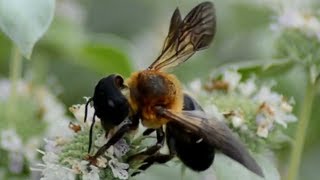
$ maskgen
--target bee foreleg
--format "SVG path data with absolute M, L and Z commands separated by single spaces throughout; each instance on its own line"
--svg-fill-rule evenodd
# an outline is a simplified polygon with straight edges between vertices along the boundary
M 125 124 L 114 134 L 106 144 L 99 148 L 99 149 L 94 156 L 90 157 L 89 158 L 90 162 L 91 160 L 91 164 L 94 164 L 95 160 L 100 156 L 103 155 L 110 146 L 115 144 L 116 143 L 123 137 L 125 133 L 129 131 L 131 127 L 131 124 Z

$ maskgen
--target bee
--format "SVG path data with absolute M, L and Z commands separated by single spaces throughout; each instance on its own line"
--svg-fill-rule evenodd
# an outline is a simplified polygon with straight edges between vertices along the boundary
M 175 67 L 189 59 L 196 52 L 205 49 L 210 45 L 215 35 L 216 29 L 216 19 L 214 5 L 210 2 L 202 2 L 191 10 L 183 20 L 178 7 L 173 13 L 169 27 L 169 31 L 160 54 L 152 64 L 147 69 L 133 73 L 126 81 L 119 75 L 111 75 L 100 80 L 95 89 L 93 97 L 89 100 L 86 106 L 92 101 L 95 111 L 95 115 L 101 119 L 102 127 L 107 131 L 120 124 L 124 124 L 113 135 L 106 144 L 99 149 L 94 156 L 90 157 L 91 162 L 104 153 L 108 148 L 119 140 L 128 131 L 136 129 L 140 121 L 144 127 L 150 128 L 144 133 L 147 134 L 156 131 L 157 142 L 145 150 L 129 158 L 129 160 L 143 156 L 147 156 L 146 160 L 150 165 L 155 162 L 165 162 L 174 156 L 178 156 L 185 165 L 196 171 L 202 171 L 208 168 L 213 162 L 215 149 L 216 149 L 238 162 L 256 174 L 263 177 L 262 170 L 239 140 L 233 136 L 231 130 L 217 119 L 211 119 L 207 118 L 196 101 L 185 94 L 177 77 L 171 74 L 167 70 Z M 170 149 L 170 154 L 162 159 L 159 153 L 160 148 L 164 145 L 165 138 Z M 94 118 L 90 130 L 89 152 L 91 145 L 92 129 L 94 122 Z M 164 126 L 166 126 L 166 132 L 164 132 Z M 125 120 L 128 115 L 129 121 Z

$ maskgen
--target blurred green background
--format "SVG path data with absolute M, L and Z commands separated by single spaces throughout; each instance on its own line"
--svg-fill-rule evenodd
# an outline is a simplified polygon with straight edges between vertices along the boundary
M 28 79 L 32 78 L 36 83 L 45 84 L 59 94 L 59 98 L 68 106 L 83 102 L 82 96 L 91 96 L 95 85 L 99 79 L 111 73 L 118 73 L 128 77 L 132 71 L 147 67 L 158 55 L 167 32 L 171 14 L 178 5 L 183 16 L 200 1 L 193 0 L 164 0 L 160 1 L 140 0 L 109 0 L 105 1 L 95 0 L 88 1 L 82 0 L 57 0 L 55 18 L 48 31 L 35 47 L 31 59 L 23 61 L 23 78 Z M 272 59 L 275 35 L 270 29 L 270 24 L 274 15 L 271 10 L 255 1 L 217 0 L 215 2 L 217 17 L 217 33 L 213 44 L 208 50 L 198 53 L 186 63 L 173 71 L 185 84 L 196 78 L 205 79 L 215 68 L 233 62 L 263 60 L 267 61 Z M 320 156 L 320 111 L 316 111 L 320 105 L 319 92 L 316 97 L 311 121 L 309 125 L 301 169 L 301 174 L 304 179 L 318 179 Z M 301 69 L 295 68 L 288 71 L 268 72 L 260 72 L 260 77 L 269 80 L 274 80 L 278 83 L 273 88 L 289 97 L 292 96 L 296 99 L 295 114 L 298 114 L 303 94 L 306 79 Z M 10 55 L 12 47 L 12 42 L 0 32 L 0 78 L 8 77 Z M 287 163 L 289 148 L 285 148 L 280 154 L 280 161 Z M 293 134 L 296 124 L 289 124 L 288 133 Z

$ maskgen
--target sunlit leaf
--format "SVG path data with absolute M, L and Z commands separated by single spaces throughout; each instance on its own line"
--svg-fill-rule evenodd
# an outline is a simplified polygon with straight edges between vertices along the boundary
M 26 58 L 30 58 L 33 48 L 35 44 L 47 30 L 53 18 L 54 12 L 55 0 L 29 0 L 25 1 L 17 0 L 0 0 L 0 28 L 15 44 L 19 48 L 21 52 Z

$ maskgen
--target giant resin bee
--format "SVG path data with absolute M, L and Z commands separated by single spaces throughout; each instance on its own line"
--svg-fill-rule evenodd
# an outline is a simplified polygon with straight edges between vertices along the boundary
M 262 170 L 239 140 L 235 138 L 229 128 L 217 119 L 208 119 L 194 99 L 184 93 L 182 89 L 180 81 L 174 75 L 167 72 L 168 69 L 175 67 L 187 60 L 197 51 L 207 48 L 213 40 L 216 30 L 216 19 L 214 5 L 210 2 L 203 2 L 195 7 L 182 19 L 178 7 L 173 13 L 170 24 L 169 31 L 160 54 L 152 64 L 147 69 L 133 73 L 129 78 L 125 80 L 119 75 L 114 74 L 101 79 L 95 88 L 93 97 L 88 101 L 87 106 L 92 100 L 95 111 L 95 115 L 101 119 L 102 127 L 107 131 L 120 124 L 129 116 L 129 121 L 120 127 L 113 135 L 108 142 L 97 151 L 94 156 L 89 157 L 92 162 L 101 155 L 112 145 L 118 141 L 124 134 L 133 129 L 137 128 L 140 121 L 148 129 L 145 135 L 155 130 L 157 137 L 157 143 L 145 150 L 129 158 L 129 160 L 145 156 L 145 163 L 140 169 L 145 169 L 155 162 L 163 163 L 175 156 L 179 157 L 183 163 L 192 169 L 198 171 L 202 171 L 208 168 L 213 162 L 215 150 L 216 149 L 233 159 L 237 161 L 250 170 L 258 175 L 263 176 Z M 166 138 L 170 151 L 170 155 L 160 155 L 159 150 L 163 145 Z M 89 152 L 91 146 L 92 124 L 90 134 L 90 139 Z M 164 132 L 164 126 L 167 126 Z

